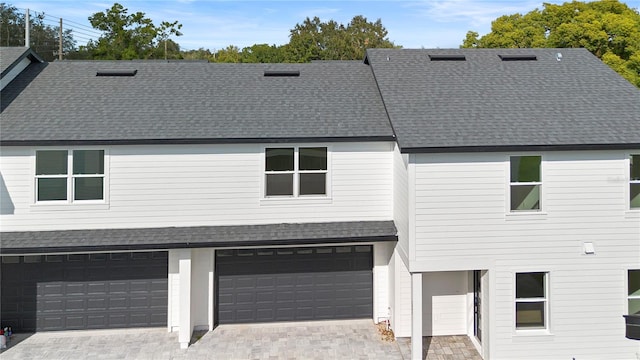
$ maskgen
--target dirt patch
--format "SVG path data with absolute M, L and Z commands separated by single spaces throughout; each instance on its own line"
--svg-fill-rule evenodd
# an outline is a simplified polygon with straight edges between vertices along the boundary
M 376 325 L 379 333 L 380 333 L 383 341 L 387 341 L 391 342 L 395 341 L 395 336 L 393 332 L 390 328 L 388 323 L 386 322 L 381 322 Z

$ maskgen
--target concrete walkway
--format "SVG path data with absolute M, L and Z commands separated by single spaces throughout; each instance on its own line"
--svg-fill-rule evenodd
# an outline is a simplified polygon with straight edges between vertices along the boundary
M 403 357 L 396 341 L 385 341 L 371 320 L 350 320 L 344 321 L 303 322 L 289 323 L 238 325 L 223 325 L 210 332 L 206 332 L 186 350 L 180 350 L 176 333 L 168 333 L 165 328 L 49 332 L 27 335 L 17 334 L 9 349 L 3 351 L 0 356 L 3 360 L 20 359 L 44 359 L 48 360 L 67 359 L 370 359 L 401 360 Z

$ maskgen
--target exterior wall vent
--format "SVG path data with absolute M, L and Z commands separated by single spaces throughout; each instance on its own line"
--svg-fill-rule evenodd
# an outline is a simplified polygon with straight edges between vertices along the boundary
M 436 55 L 428 55 L 430 59 L 430 61 L 466 61 L 466 59 L 465 55 L 453 54 L 440 54 Z
M 101 70 L 97 71 L 96 76 L 107 76 L 111 77 L 120 76 L 134 76 L 137 74 L 137 70 Z
M 498 55 L 502 61 L 536 61 L 537 59 L 536 55 Z
M 298 70 L 265 70 L 264 72 L 264 76 L 267 77 L 296 77 L 300 76 L 300 71 Z

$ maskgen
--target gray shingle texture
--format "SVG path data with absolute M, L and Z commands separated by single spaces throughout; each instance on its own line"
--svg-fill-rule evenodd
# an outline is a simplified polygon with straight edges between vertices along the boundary
M 23 47 L 0 47 L 0 71 L 3 77 L 5 74 L 15 62 L 19 60 L 28 52 L 30 53 L 30 49 Z
M 356 242 L 361 241 L 397 241 L 395 225 L 392 221 L 357 221 L 351 222 L 307 223 L 289 223 L 258 225 L 178 227 L 122 229 L 106 229 L 20 232 L 1 232 L 0 253 L 18 253 L 114 250 L 185 248 L 211 246 L 265 246 L 289 244 L 310 244 Z
M 415 149 L 470 147 L 537 146 L 557 146 L 583 144 L 640 144 L 640 90 L 621 77 L 585 49 L 439 49 L 435 50 L 374 49 L 366 51 L 402 150 Z M 536 55 L 536 61 L 501 61 L 499 54 L 515 54 Z M 429 55 L 460 54 L 466 56 L 466 61 L 430 61 Z M 556 59 L 556 53 L 562 53 L 561 62 Z
M 225 140 L 242 139 L 341 138 L 366 137 L 393 139 L 393 133 L 369 66 L 355 62 L 299 64 L 220 64 L 196 62 L 134 61 L 63 61 L 43 64 L 32 64 L 2 92 L 2 112 L 0 141 L 75 141 L 201 139 Z M 265 77 L 263 72 L 267 70 L 300 70 L 299 77 Z M 96 72 L 106 70 L 137 70 L 136 76 L 96 76 Z

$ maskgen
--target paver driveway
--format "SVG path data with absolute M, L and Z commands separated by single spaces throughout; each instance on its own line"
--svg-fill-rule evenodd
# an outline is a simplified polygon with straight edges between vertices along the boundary
M 66 359 L 383 359 L 388 360 L 403 359 L 396 341 L 384 341 L 371 320 L 349 320 L 347 321 L 332 321 L 239 325 L 225 325 L 217 327 L 214 331 L 208 332 L 186 350 L 180 350 L 176 333 L 169 333 L 163 328 L 114 330 L 78 331 L 35 333 L 1 353 L 2 360 L 19 359 L 45 359 L 49 360 Z

